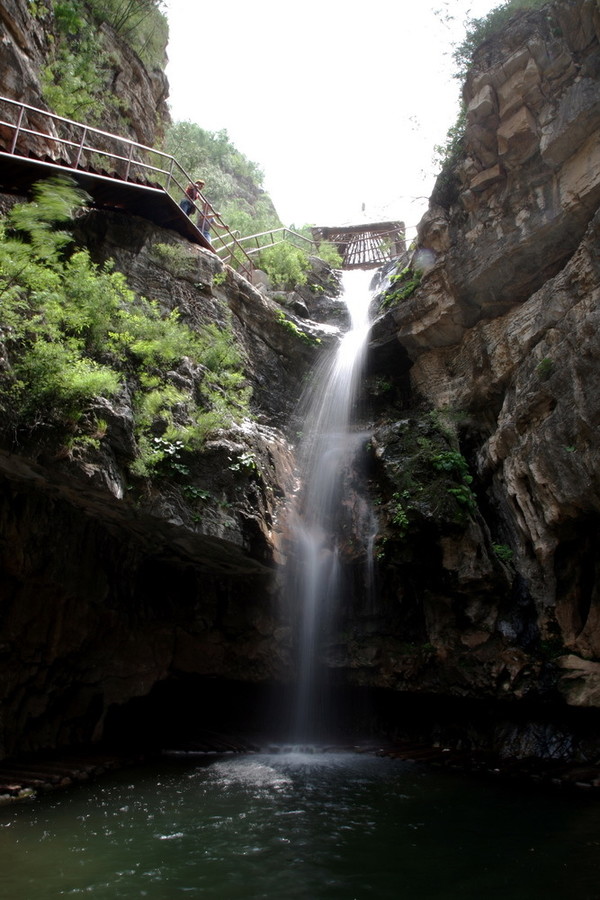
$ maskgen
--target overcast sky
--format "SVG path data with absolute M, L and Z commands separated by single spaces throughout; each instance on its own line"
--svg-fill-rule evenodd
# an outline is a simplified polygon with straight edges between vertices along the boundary
M 210 131 L 226 129 L 233 144 L 265 172 L 264 185 L 285 225 L 333 225 L 349 222 L 403 219 L 408 227 L 416 225 L 424 211 L 435 180 L 434 145 L 442 143 L 458 112 L 459 82 L 453 78 L 452 45 L 463 38 L 465 18 L 484 16 L 499 0 L 364 0 L 301 0 L 293 5 L 282 0 L 226 0 L 210 4 L 187 0 L 165 0 L 170 29 L 169 54 L 170 111 L 175 120 L 190 120 Z

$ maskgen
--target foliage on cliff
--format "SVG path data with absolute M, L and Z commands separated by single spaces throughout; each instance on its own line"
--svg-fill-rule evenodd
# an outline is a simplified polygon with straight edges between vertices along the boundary
M 195 331 L 180 321 L 176 311 L 163 312 L 156 303 L 130 291 L 122 274 L 95 265 L 86 250 L 73 250 L 71 236 L 62 228 L 83 199 L 81 193 L 63 181 L 54 180 L 36 185 L 34 202 L 15 206 L 0 227 L 0 344 L 4 373 L 0 389 L 2 417 L 17 443 L 28 438 L 43 442 L 59 435 L 71 445 L 96 439 L 104 425 L 88 412 L 95 397 L 114 398 L 133 407 L 137 455 L 131 466 L 138 475 L 159 469 L 176 447 L 200 447 L 209 432 L 241 419 L 246 413 L 248 397 L 232 332 L 213 325 Z M 180 371 L 187 377 L 172 379 Z
M 122 42 L 135 52 L 148 71 L 164 71 L 168 27 L 161 0 L 36 0 L 29 5 L 31 12 L 43 25 L 47 47 L 46 62 L 39 74 L 43 97 L 51 110 L 59 115 L 108 130 L 126 133 L 133 115 L 125 95 L 115 90 L 115 77 L 120 68 L 118 43 Z M 162 122 L 158 130 L 163 137 L 161 149 L 173 155 L 193 179 L 202 178 L 206 183 L 205 193 L 214 208 L 218 210 L 232 231 L 244 236 L 279 228 L 282 224 L 270 198 L 263 188 L 263 171 L 232 144 L 226 131 L 211 132 L 190 121 L 180 121 L 173 123 Z M 295 251 L 285 248 L 283 254 L 294 255 Z M 308 265 L 306 253 L 302 265 Z
M 101 27 L 106 22 L 135 53 L 149 69 L 164 67 L 168 28 L 166 19 L 160 8 L 160 0 L 64 0 L 36 0 L 31 6 L 31 11 L 43 24 L 49 50 L 47 63 L 40 75 L 45 100 L 53 111 L 62 116 L 101 126 L 109 113 L 120 105 L 111 87 L 114 64 L 112 52 Z
M 200 178 L 206 183 L 203 192 L 214 207 L 219 211 L 231 230 L 243 236 L 265 234 L 257 239 L 256 246 L 266 247 L 255 259 L 259 267 L 268 273 L 273 286 L 292 290 L 296 285 L 305 283 L 311 252 L 323 259 L 333 267 L 341 267 L 341 258 L 332 245 L 323 244 L 317 249 L 312 249 L 310 232 L 307 228 L 300 230 L 307 239 L 306 244 L 300 247 L 282 241 L 273 246 L 273 232 L 281 228 L 282 224 L 270 198 L 263 188 L 263 173 L 258 165 L 251 161 L 232 144 L 226 130 L 211 132 L 190 121 L 177 121 L 167 128 L 163 149 L 175 157 L 192 178 Z
M 472 18 L 467 21 L 466 35 L 462 42 L 455 47 L 453 54 L 453 58 L 457 68 L 455 76 L 462 81 L 466 75 L 473 61 L 473 55 L 482 42 L 498 32 L 514 15 L 524 10 L 538 8 L 548 4 L 551 0 L 506 0 L 481 18 Z
M 512 17 L 525 10 L 548 5 L 549 0 L 507 0 L 482 17 L 467 20 L 465 37 L 454 49 L 455 77 L 463 82 L 472 65 L 475 52 L 482 42 L 499 32 Z M 452 176 L 451 172 L 462 152 L 462 141 L 466 125 L 466 108 L 461 103 L 456 121 L 449 129 L 444 143 L 434 146 L 434 162 L 441 169 L 432 198 L 441 205 L 446 205 L 446 195 L 452 192 Z
M 195 178 L 202 178 L 206 184 L 204 192 L 211 203 L 221 214 L 231 229 L 239 231 L 244 236 L 280 227 L 281 223 L 270 198 L 262 186 L 264 174 L 257 164 L 251 161 L 232 144 L 226 131 L 211 132 L 190 121 L 177 121 L 167 129 L 163 150 L 173 155 L 188 173 Z

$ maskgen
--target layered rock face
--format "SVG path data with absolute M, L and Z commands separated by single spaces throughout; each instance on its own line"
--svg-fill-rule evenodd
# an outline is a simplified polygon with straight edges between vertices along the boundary
M 479 511 L 461 539 L 436 538 L 433 550 L 444 555 L 443 567 L 464 581 L 489 574 L 491 541 L 510 562 L 501 566 L 512 583 L 508 590 L 497 577 L 482 581 L 463 610 L 447 608 L 426 631 L 440 656 L 451 653 L 461 641 L 474 647 L 469 665 L 447 676 L 449 692 L 482 691 L 491 695 L 559 697 L 573 705 L 598 706 L 598 582 L 600 486 L 600 403 L 599 362 L 600 234 L 600 12 L 597 3 L 579 0 L 522 13 L 478 49 L 465 85 L 466 127 L 460 154 L 439 178 L 428 213 L 420 224 L 418 247 L 409 264 L 424 271 L 419 288 L 378 319 L 374 329 L 374 356 L 389 355 L 397 340 L 413 397 L 434 408 L 456 432 L 474 479 Z
M 487 740 L 515 752 L 583 754 L 572 724 L 556 727 L 557 709 L 600 706 L 598 611 L 599 436 L 600 407 L 598 317 L 600 286 L 600 16 L 596 2 L 574 0 L 523 13 L 479 49 L 465 88 L 467 124 L 461 151 L 440 177 L 416 247 L 397 266 L 422 273 L 405 295 L 383 303 L 373 329 L 366 386 L 371 408 L 363 423 L 373 436 L 356 460 L 345 502 L 348 523 L 367 522 L 371 533 L 348 533 L 343 559 L 346 593 L 324 653 L 334 683 L 397 697 L 412 695 L 521 709 L 521 724 Z M 290 440 L 303 427 L 294 414 L 306 375 L 335 336 L 343 315 L 333 287 L 319 304 L 307 288 L 281 299 L 256 289 L 206 251 L 121 213 L 90 212 L 77 221 L 77 239 L 99 263 L 111 258 L 131 287 L 194 326 L 230 323 L 243 356 L 246 379 L 253 389 L 252 418 L 215 436 L 200 455 L 185 458 L 186 475 L 138 482 L 127 470 L 135 451 L 132 404 L 98 402 L 107 429 L 99 445 L 62 453 L 49 443 L 18 447 L 6 432 L 2 441 L 0 519 L 0 755 L 100 739 L 109 728 L 123 729 L 135 699 L 150 697 L 142 718 L 153 718 L 152 697 L 163 687 L 166 704 L 193 683 L 192 728 L 223 684 L 284 684 L 294 679 L 289 621 L 277 599 L 274 572 L 286 545 L 282 511 L 295 482 Z M 37 105 L 45 36 L 20 0 L 0 0 L 7 56 L 3 92 Z M 162 81 L 142 72 L 124 79 L 145 84 L 141 108 L 154 109 L 164 101 Z M 132 134 L 151 144 L 154 123 L 140 114 Z M 195 374 L 182 363 L 171 373 L 173 384 L 193 385 Z M 386 725 L 402 723 L 403 709 L 388 707 Z M 330 284 L 329 272 L 316 271 L 318 285 Z M 364 514 L 368 492 L 374 516 Z
M 126 214 L 90 211 L 77 220 L 77 243 L 88 246 L 99 264 L 111 258 L 134 290 L 157 301 L 163 310 L 177 309 L 183 321 L 193 328 L 209 324 L 231 328 L 243 357 L 246 382 L 253 390 L 251 417 L 212 436 L 201 453 L 187 453 L 173 470 L 151 479 L 132 478 L 129 466 L 136 453 L 133 406 L 126 390 L 114 401 L 98 399 L 93 411 L 107 424 L 99 444 L 69 450 L 60 439 L 19 441 L 5 428 L 0 437 L 0 614 L 3 717 L 0 724 L 1 755 L 87 741 L 103 736 L 106 716 L 130 700 L 148 695 L 158 683 L 191 677 L 204 680 L 193 701 L 202 709 L 215 693 L 214 683 L 274 682 L 289 679 L 290 636 L 274 601 L 275 566 L 280 558 L 281 507 L 293 487 L 293 452 L 281 427 L 290 425 L 305 371 L 311 368 L 333 330 L 281 316 L 281 308 L 206 250 Z M 184 360 L 169 374 L 174 386 L 193 385 L 195 374 Z M 201 715 L 191 715 L 191 728 L 206 724 Z
M 214 683 L 272 682 L 289 678 L 289 632 L 276 611 L 273 596 L 274 569 L 280 557 L 280 508 L 293 483 L 293 454 L 282 428 L 294 432 L 294 409 L 307 371 L 338 329 L 300 321 L 223 264 L 218 257 L 140 219 L 119 213 L 90 211 L 76 219 L 75 239 L 100 265 L 108 260 L 125 275 L 129 288 L 157 302 L 163 312 L 175 309 L 192 329 L 209 325 L 232 330 L 242 357 L 246 387 L 252 388 L 251 417 L 214 435 L 200 454 L 190 454 L 163 478 L 132 479 L 130 464 L 136 455 L 135 410 L 126 387 L 115 402 L 99 399 L 88 414 L 102 418 L 106 429 L 97 445 L 70 449 L 56 433 L 15 439 L 5 421 L 0 429 L 0 705 L 0 756 L 98 739 L 104 735 L 106 717 L 132 699 L 147 696 L 157 684 L 191 677 L 204 680 L 194 701 L 203 708 L 215 691 Z M 104 128 L 151 145 L 166 117 L 164 73 L 147 71 L 135 54 L 105 27 L 114 65 L 115 120 L 103 123 Z M 44 108 L 40 74 L 48 59 L 47 9 L 36 19 L 24 1 L 0 3 L 3 45 L 0 94 Z M 194 391 L 198 374 L 184 359 L 168 375 L 174 388 Z M 0 194 L 3 210 L 22 199 Z M 189 720 L 192 727 L 204 724 L 200 715 Z

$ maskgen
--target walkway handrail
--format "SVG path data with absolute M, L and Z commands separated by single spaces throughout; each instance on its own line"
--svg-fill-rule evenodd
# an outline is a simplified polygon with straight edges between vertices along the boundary
M 314 241 L 295 231 L 284 226 L 251 235 L 241 236 L 237 239 L 249 256 L 253 255 L 287 240 L 291 243 L 298 241 L 313 249 L 319 245 Z M 252 247 L 246 245 L 253 243 L 256 245 Z M 262 240 L 266 238 L 268 241 Z
M 316 241 L 290 229 L 282 226 L 252 235 L 243 236 L 239 238 L 239 242 L 244 248 L 249 257 L 253 257 L 263 251 L 286 241 L 293 243 L 298 240 L 308 246 L 317 255 L 318 248 L 325 244 L 337 250 L 341 247 L 347 247 L 350 242 L 327 240 Z M 397 238 L 397 230 L 392 229 L 384 232 L 378 232 L 378 239 Z M 382 254 L 380 261 L 382 265 L 389 260 Z M 251 243 L 256 246 L 247 246 Z M 343 231 L 343 226 L 339 229 Z
M 53 163 L 73 170 L 90 171 L 110 178 L 164 191 L 177 203 L 185 193 L 186 186 L 194 181 L 172 155 L 127 138 L 86 125 L 25 103 L 0 96 L 0 104 L 7 104 L 16 121 L 9 121 L 9 112 L 0 118 L 0 136 L 6 129 L 11 139 L 8 153 L 27 159 L 31 146 L 18 147 L 22 136 L 38 139 Z M 198 201 L 194 203 L 200 217 L 208 214 L 229 237 L 226 243 L 218 227 L 210 223 L 216 253 L 225 250 L 223 259 L 251 280 L 253 263 L 237 238 L 203 195 L 199 193 Z M 29 118 L 41 120 L 50 130 L 44 131 L 29 122 Z M 112 171 L 98 171 L 98 164 L 106 165 L 109 160 Z

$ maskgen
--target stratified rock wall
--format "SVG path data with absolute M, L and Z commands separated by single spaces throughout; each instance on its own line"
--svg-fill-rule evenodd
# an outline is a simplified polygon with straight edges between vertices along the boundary
M 600 478 L 600 351 L 598 302 L 600 298 L 600 9 L 594 0 L 575 0 L 521 13 L 479 48 L 465 85 L 466 127 L 459 158 L 440 175 L 429 210 L 420 225 L 416 259 L 427 259 L 421 284 L 413 294 L 379 317 L 374 329 L 373 354 L 390 353 L 390 342 L 398 341 L 409 360 L 412 397 L 442 413 L 447 424 L 452 422 L 471 467 L 480 514 L 493 541 L 508 558 L 514 584 L 499 606 L 488 586 L 480 600 L 487 608 L 487 626 L 479 629 L 482 648 L 497 640 L 493 681 L 483 674 L 483 649 L 475 651 L 472 674 L 464 666 L 459 681 L 451 674 L 446 690 L 496 690 L 502 683 L 496 666 L 510 648 L 514 678 L 501 688 L 517 696 L 525 683 L 543 694 L 552 682 L 571 704 L 597 706 L 598 609 Z M 452 645 L 457 619 L 455 614 L 432 640 L 443 656 Z M 462 547 L 465 555 L 489 554 L 489 540 Z M 540 640 L 517 650 L 518 634 L 529 633 L 533 641 L 536 629 Z
M 182 319 L 194 329 L 210 324 L 233 329 L 242 358 L 247 384 L 255 389 L 250 417 L 212 435 L 201 452 L 186 454 L 183 470 L 150 478 L 132 477 L 129 466 L 136 453 L 132 403 L 125 389 L 115 401 L 99 399 L 94 410 L 107 425 L 98 444 L 68 450 L 61 440 L 16 440 L 8 429 L 0 430 L 0 674 L 0 755 L 101 739 L 106 716 L 133 699 L 148 695 L 157 684 L 187 677 L 261 683 L 290 680 L 289 632 L 280 619 L 273 593 L 275 565 L 280 558 L 281 506 L 293 487 L 293 456 L 282 428 L 288 424 L 303 383 L 303 373 L 314 365 L 321 345 L 280 324 L 281 308 L 206 250 L 126 214 L 91 211 L 77 219 L 77 243 L 88 246 L 99 263 L 110 257 L 134 290 L 157 301 L 164 310 L 177 308 Z M 170 375 L 174 384 L 193 383 L 194 373 L 183 361 Z M 331 337 L 331 330 L 305 322 L 306 332 Z M 190 728 L 204 725 L 199 716 L 190 718 Z M 199 693 L 198 710 L 207 700 Z

